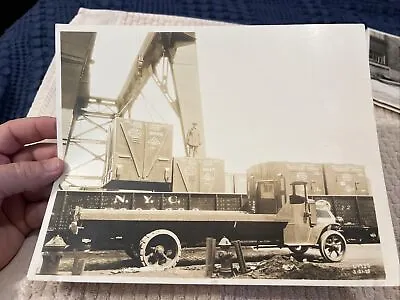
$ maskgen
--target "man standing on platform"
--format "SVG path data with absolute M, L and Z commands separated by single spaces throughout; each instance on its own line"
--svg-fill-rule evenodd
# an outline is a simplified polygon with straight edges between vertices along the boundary
M 201 145 L 201 141 L 200 132 L 198 128 L 197 129 L 197 124 L 198 123 L 194 122 L 192 127 L 189 131 L 186 137 L 186 144 L 188 148 L 188 156 L 191 157 L 195 157 L 197 154 L 197 150 L 200 145 Z

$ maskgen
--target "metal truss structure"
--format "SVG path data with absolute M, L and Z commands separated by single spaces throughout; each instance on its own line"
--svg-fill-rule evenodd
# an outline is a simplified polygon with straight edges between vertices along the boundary
M 63 183 L 62 188 L 67 189 L 84 186 L 88 188 L 95 188 L 101 186 L 102 173 L 104 166 L 106 151 L 106 142 L 108 129 L 113 119 L 118 112 L 115 102 L 110 100 L 90 98 L 86 107 L 77 109 L 77 115 L 71 128 L 70 134 L 64 141 L 66 148 L 65 157 L 66 161 L 72 161 L 75 163 L 70 166 L 69 173 Z M 93 175 L 94 173 L 99 175 Z
M 69 171 L 60 187 L 66 190 L 77 189 L 81 190 L 88 189 L 92 190 L 101 189 L 107 149 L 107 137 L 110 124 L 115 117 L 130 118 L 132 106 L 142 92 L 142 90 L 150 78 L 152 78 L 180 120 L 182 133 L 184 135 L 190 127 L 193 121 L 203 125 L 199 88 L 195 47 L 183 47 L 187 46 L 195 46 L 195 38 L 193 33 L 173 33 L 149 33 L 144 41 L 118 99 L 93 98 L 89 95 L 88 90 L 90 75 L 90 64 L 81 68 L 79 84 L 75 86 L 76 98 L 74 108 L 69 110 L 67 114 L 72 120 L 68 127 L 68 132 L 63 139 L 64 147 L 64 158 L 69 164 Z M 91 55 L 93 43 L 87 45 L 92 48 L 84 54 Z M 87 61 L 87 57 L 81 61 Z M 205 155 L 203 150 L 201 156 Z

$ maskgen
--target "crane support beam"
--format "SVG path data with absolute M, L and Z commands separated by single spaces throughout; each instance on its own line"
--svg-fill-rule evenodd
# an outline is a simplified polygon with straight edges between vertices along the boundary
M 204 129 L 202 107 L 201 102 L 196 47 L 196 38 L 194 33 L 186 32 L 154 32 L 148 34 L 142 45 L 131 70 L 127 80 L 117 100 L 118 113 L 121 117 L 127 111 L 129 111 L 150 78 L 154 78 L 161 91 L 167 99 L 180 120 L 182 134 L 184 139 L 191 128 L 193 123 L 197 123 L 200 136 L 201 145 L 197 148 L 197 157 L 205 157 Z M 174 84 L 176 99 L 171 99 L 171 93 L 166 90 L 166 82 L 167 78 L 161 74 L 162 78 L 157 73 L 156 66 L 162 59 L 167 59 L 169 63 L 172 73 L 172 79 Z

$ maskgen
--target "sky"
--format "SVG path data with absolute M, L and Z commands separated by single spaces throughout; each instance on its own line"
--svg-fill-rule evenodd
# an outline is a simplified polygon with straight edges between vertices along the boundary
M 136 56 L 145 37 L 145 32 L 139 32 L 135 33 L 122 31 L 117 33 L 104 32 L 100 32 L 97 33 L 94 47 L 92 55 L 93 64 L 91 65 L 90 92 L 93 97 L 101 97 L 115 99 L 117 98 L 126 80 L 132 65 Z

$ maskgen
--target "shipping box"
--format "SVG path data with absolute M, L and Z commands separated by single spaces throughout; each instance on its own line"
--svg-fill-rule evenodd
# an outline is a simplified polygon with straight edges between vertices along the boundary
M 103 180 L 104 187 L 108 189 L 117 189 L 119 188 L 141 190 L 162 191 L 170 191 L 171 187 L 172 153 L 172 125 L 166 124 L 154 123 L 118 118 L 113 121 L 109 134 L 106 157 L 105 170 Z
M 184 157 L 179 158 L 174 158 L 173 165 L 173 184 L 172 188 L 173 192 L 178 192 L 221 193 L 225 193 L 225 182 L 224 161 L 219 159 Z

